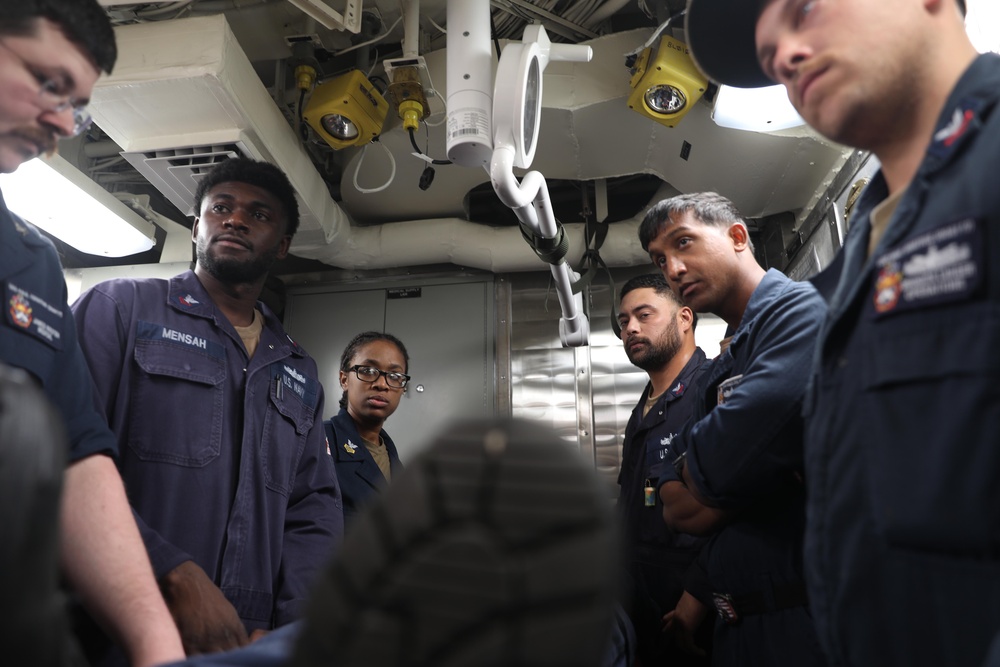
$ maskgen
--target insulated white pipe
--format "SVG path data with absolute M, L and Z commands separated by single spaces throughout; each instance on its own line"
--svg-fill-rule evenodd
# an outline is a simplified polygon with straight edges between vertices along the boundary
M 419 0 L 406 0 L 404 4 L 404 25 L 403 58 L 416 58 L 419 54 L 419 18 L 420 4 Z
M 447 156 L 453 163 L 469 167 L 483 167 L 489 164 L 493 146 L 492 109 L 493 75 L 490 30 L 490 0 L 449 0 L 447 7 Z
M 318 260 L 335 267 L 352 270 L 375 270 L 438 264 L 448 264 L 498 273 L 537 271 L 542 269 L 541 261 L 524 241 L 518 227 L 494 227 L 457 218 L 437 218 L 383 224 L 364 227 L 349 227 L 331 243 L 297 235 L 293 241 L 292 252 L 297 256 Z M 637 232 L 642 217 L 612 223 L 600 254 L 610 268 L 649 264 L 649 258 L 639 245 Z M 582 222 L 562 225 L 570 246 L 566 260 L 572 267 L 579 263 L 585 250 L 586 227 Z M 677 194 L 672 189 L 663 196 Z
M 631 1 L 629 0 L 608 0 L 582 22 L 586 28 L 592 28 L 619 11 Z

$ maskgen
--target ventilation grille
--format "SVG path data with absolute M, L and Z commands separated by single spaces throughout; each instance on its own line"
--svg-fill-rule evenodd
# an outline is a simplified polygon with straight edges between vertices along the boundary
M 124 152 L 122 156 L 182 212 L 187 215 L 193 215 L 192 206 L 199 179 L 215 165 L 226 160 L 241 156 L 254 157 L 242 142 L 165 149 L 143 152 Z

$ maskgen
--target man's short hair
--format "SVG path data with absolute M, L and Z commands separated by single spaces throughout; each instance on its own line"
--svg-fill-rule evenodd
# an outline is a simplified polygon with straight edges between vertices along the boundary
M 640 225 L 638 232 L 640 242 L 643 250 L 648 252 L 649 245 L 662 231 L 668 222 L 678 216 L 690 213 L 702 223 L 726 228 L 735 223 L 747 224 L 745 220 L 732 202 L 723 196 L 713 192 L 702 192 L 680 195 L 660 201 L 649 209 Z
M 293 237 L 299 225 L 299 211 L 294 189 L 285 173 L 277 167 L 267 162 L 238 157 L 217 164 L 199 180 L 194 200 L 195 216 L 199 215 L 202 202 L 208 191 L 217 185 L 227 182 L 238 182 L 248 184 L 266 190 L 278 200 L 284 210 L 287 225 L 286 234 Z
M 774 85 L 773 81 L 764 73 L 758 61 L 755 39 L 756 22 L 762 10 L 770 0 L 688 0 L 685 21 L 687 45 L 694 62 L 709 79 L 718 83 L 743 88 L 753 88 Z M 955 0 L 963 16 L 966 12 L 965 0 Z
M 98 69 L 110 73 L 117 58 L 117 52 L 114 31 L 110 20 L 104 9 L 94 0 L 3 0 L 0 4 L 0 35 L 12 35 L 30 37 L 36 33 L 39 19 L 47 19 L 58 25 L 68 39 L 83 51 Z
M 636 276 L 628 280 L 621 289 L 619 297 L 619 303 L 623 300 L 628 293 L 637 289 L 647 288 L 651 288 L 658 294 L 673 301 L 679 306 L 683 305 L 677 297 L 672 291 L 662 273 L 650 273 Z
M 679 297 L 673 292 L 664 276 L 660 273 L 651 273 L 636 276 L 628 280 L 621 289 L 619 297 L 619 304 L 623 301 L 626 295 L 632 291 L 644 288 L 651 288 L 660 296 L 671 301 L 679 308 L 684 306 Z M 693 316 L 692 321 L 692 331 L 695 327 L 697 322 L 697 315 L 692 312 Z

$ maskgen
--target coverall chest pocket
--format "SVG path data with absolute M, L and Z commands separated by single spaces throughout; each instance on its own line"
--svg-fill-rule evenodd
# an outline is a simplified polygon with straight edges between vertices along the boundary
M 136 341 L 134 359 L 138 368 L 131 390 L 128 446 L 140 460 L 167 463 L 189 467 L 203 467 L 219 456 L 222 434 L 224 380 L 226 376 L 225 360 L 192 347 L 141 339 Z
M 648 436 L 645 443 L 645 453 L 643 471 L 643 476 L 654 481 L 658 480 L 664 465 L 671 465 L 677 456 L 672 446 L 675 434 L 662 430 L 658 433 L 653 433 Z
M 305 375 L 299 370 L 280 362 L 271 365 L 268 407 L 265 419 L 261 448 L 262 464 L 265 482 L 268 488 L 287 496 L 292 488 L 297 467 L 305 442 L 306 436 L 313 426 L 318 398 L 318 381 Z
M 863 345 L 868 355 L 864 366 L 866 394 L 861 404 L 871 437 L 865 448 L 876 524 L 882 528 L 890 545 L 917 549 L 938 548 L 944 543 L 970 555 L 997 554 L 1000 547 L 1000 373 L 1000 306 L 986 300 L 956 307 L 921 310 L 886 319 L 870 328 L 875 333 Z

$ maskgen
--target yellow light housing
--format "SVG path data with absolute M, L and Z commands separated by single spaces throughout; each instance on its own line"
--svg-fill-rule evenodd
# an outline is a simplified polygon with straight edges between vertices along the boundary
M 388 111 L 388 103 L 359 69 L 352 71 L 325 82 L 315 88 L 303 112 L 303 119 L 335 150 L 370 142 L 380 134 Z
M 663 36 L 654 55 L 651 47 L 644 50 L 637 59 L 630 85 L 632 89 L 628 99 L 629 108 L 668 127 L 674 127 L 702 96 L 706 90 L 708 82 L 695 65 L 685 44 L 668 36 Z

